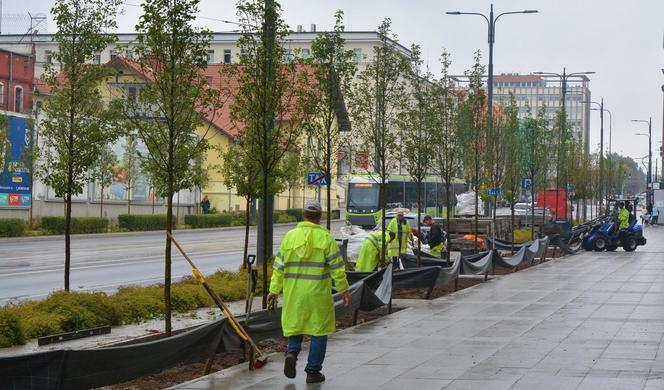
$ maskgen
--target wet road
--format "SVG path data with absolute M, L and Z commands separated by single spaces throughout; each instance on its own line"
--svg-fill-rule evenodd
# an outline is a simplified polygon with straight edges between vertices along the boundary
M 164 232 L 142 232 L 144 233 L 72 236 L 71 281 L 71 291 L 102 291 L 111 292 L 124 285 L 143 285 L 159 283 L 163 280 L 164 269 L 163 262 L 165 242 Z M 16 239 L 0 239 L 0 304 L 13 300 L 43 298 L 51 292 L 63 288 L 64 239 L 60 236 Z M 203 273 L 211 273 L 219 269 L 237 270 L 241 263 L 244 239 L 244 229 L 177 230 L 174 236 Z M 191 274 L 189 266 L 173 247 L 172 273 L 174 281 Z M 293 225 L 275 227 L 274 239 L 275 249 L 285 234 Z M 255 229 L 251 228 L 249 252 L 255 253 Z M 333 232 L 337 232 L 342 222 L 333 223 Z

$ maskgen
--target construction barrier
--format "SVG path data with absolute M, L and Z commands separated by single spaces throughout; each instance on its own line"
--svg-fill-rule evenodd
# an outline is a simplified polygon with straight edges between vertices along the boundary
M 242 341 L 225 317 L 171 337 L 125 345 L 85 350 L 70 350 L 66 349 L 26 354 L 0 358 L 0 388 L 17 389 L 49 390 L 70 389 L 89 389 L 123 382 L 160 371 L 179 364 L 203 360 L 212 356 L 214 352 L 224 352 L 241 349 Z M 391 275 L 392 269 L 390 265 L 385 269 L 372 273 L 354 281 L 350 288 L 352 299 L 349 306 L 344 306 L 341 294 L 334 294 L 335 310 L 337 318 L 357 310 L 370 311 L 389 303 L 392 293 L 392 278 L 384 275 Z M 243 315 L 236 317 L 256 341 L 281 336 L 280 309 L 276 314 L 266 311 L 252 312 L 248 326 Z

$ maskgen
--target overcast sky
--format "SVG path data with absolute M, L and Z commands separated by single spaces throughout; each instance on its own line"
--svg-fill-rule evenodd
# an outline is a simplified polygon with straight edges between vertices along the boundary
M 562 72 L 595 71 L 590 84 L 593 100 L 604 98 L 605 107 L 613 113 L 613 150 L 634 158 L 647 155 L 647 137 L 634 136 L 634 132 L 647 132 L 647 124 L 632 123 L 631 119 L 653 119 L 653 157 L 659 156 L 659 147 L 662 136 L 662 92 L 664 60 L 663 38 L 664 32 L 664 0 L 494 0 L 495 13 L 536 8 L 539 14 L 509 15 L 500 18 L 496 26 L 496 42 L 494 48 L 494 74 L 513 72 L 528 73 L 535 71 Z M 431 67 L 436 69 L 438 57 L 443 46 L 451 52 L 453 73 L 461 73 L 472 65 L 473 51 L 481 49 L 486 58 L 488 51 L 486 22 L 478 16 L 445 16 L 445 11 L 489 12 L 490 1 L 479 0 L 281 0 L 284 18 L 293 29 L 299 23 L 306 29 L 314 22 L 320 30 L 331 28 L 334 10 L 344 10 L 347 30 L 374 30 L 383 18 L 391 17 L 394 30 L 403 46 L 420 43 L 423 54 Z M 217 19 L 236 20 L 233 0 L 202 0 L 200 16 Z M 44 0 L 4 0 L 2 8 L 5 13 L 47 13 L 54 1 Z M 125 7 L 125 14 L 119 18 L 119 31 L 131 32 L 138 19 L 140 8 L 128 4 L 140 4 L 140 0 L 130 0 Z M 591 121 L 591 148 L 599 144 L 599 113 L 593 110 Z M 198 19 L 199 23 L 217 31 L 234 30 L 235 26 L 211 20 Z M 48 30 L 53 33 L 56 25 L 49 19 Z M 608 118 L 605 118 L 606 140 L 608 144 Z

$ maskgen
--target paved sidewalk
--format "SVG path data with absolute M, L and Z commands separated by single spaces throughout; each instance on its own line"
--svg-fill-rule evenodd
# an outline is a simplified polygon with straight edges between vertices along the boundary
M 436 300 L 414 302 L 412 307 L 379 320 L 339 332 L 331 337 L 323 371 L 327 378 L 325 384 L 306 386 L 304 370 L 306 351 L 299 357 L 297 378 L 291 381 L 282 375 L 283 357 L 277 354 L 263 369 L 252 372 L 242 365 L 181 385 L 180 389 L 293 389 L 310 388 L 333 389 L 556 389 L 664 389 L 664 227 L 648 229 L 648 245 L 626 254 L 621 249 L 614 253 L 581 253 L 502 277 Z

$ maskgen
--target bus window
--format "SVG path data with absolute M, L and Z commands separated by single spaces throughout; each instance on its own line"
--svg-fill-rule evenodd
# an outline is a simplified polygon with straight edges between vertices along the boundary
M 365 183 L 349 183 L 348 204 L 348 210 L 352 212 L 353 211 L 378 210 L 379 206 L 379 188 L 377 184 Z

